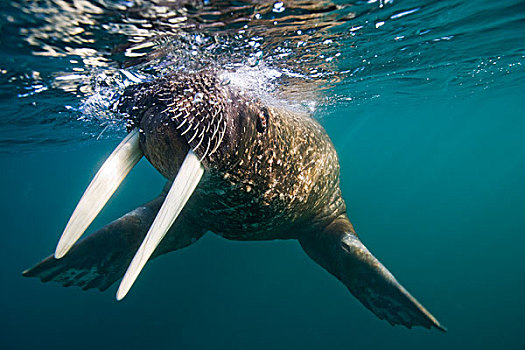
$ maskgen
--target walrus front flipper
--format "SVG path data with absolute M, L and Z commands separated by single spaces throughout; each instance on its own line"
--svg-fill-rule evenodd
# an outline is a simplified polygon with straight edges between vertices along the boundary
M 157 213 L 164 199 L 163 195 L 154 200 L 126 214 L 75 244 L 67 255 L 58 260 L 50 256 L 31 268 L 22 273 L 27 277 L 39 277 L 43 282 L 54 281 L 59 282 L 66 286 L 78 286 L 85 290 L 96 288 L 103 291 L 123 276 L 136 251 L 143 240 Z M 182 215 L 177 223 L 173 225 L 165 240 L 156 251 L 154 257 L 167 252 L 185 247 L 191 244 L 203 235 L 204 231 L 187 224 Z
M 445 332 L 445 329 L 404 287 L 400 285 L 392 274 L 375 258 L 361 242 L 355 234 L 351 224 L 345 216 L 337 219 L 327 227 L 324 231 L 312 234 L 303 235 L 299 240 L 303 248 L 311 258 L 344 283 L 353 295 L 365 306 L 381 319 L 385 319 L 392 325 L 400 324 L 410 328 L 414 326 L 422 326 L 426 328 L 435 327 Z

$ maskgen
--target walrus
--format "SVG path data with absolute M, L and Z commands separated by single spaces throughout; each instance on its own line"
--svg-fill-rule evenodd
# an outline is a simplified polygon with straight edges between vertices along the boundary
M 66 286 L 78 286 L 84 289 L 97 288 L 102 292 L 122 277 L 117 293 L 117 300 L 124 298 L 147 261 L 163 254 L 189 246 L 209 231 L 231 240 L 251 240 L 297 239 L 307 255 L 342 282 L 357 299 L 377 316 L 393 325 L 445 329 L 395 278 L 369 251 L 360 240 L 348 218 L 340 187 L 340 170 L 337 154 L 329 137 L 320 124 L 308 114 L 273 106 L 232 85 L 219 72 L 207 70 L 190 73 L 176 73 L 128 87 L 119 99 L 117 108 L 128 120 L 128 135 L 111 154 L 94 178 L 79 202 L 60 239 L 54 254 L 23 273 L 26 277 L 39 277 L 43 282 L 56 281 Z M 163 192 L 156 198 L 128 213 L 80 241 L 78 240 L 131 169 L 144 156 L 168 181 Z

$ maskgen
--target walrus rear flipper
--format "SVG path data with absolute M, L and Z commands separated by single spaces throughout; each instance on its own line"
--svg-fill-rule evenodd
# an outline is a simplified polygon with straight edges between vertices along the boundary
M 23 272 L 25 277 L 39 277 L 43 282 L 54 281 L 61 283 L 65 286 L 78 286 L 85 290 L 96 288 L 103 291 L 110 287 L 113 283 L 122 277 L 153 221 L 164 199 L 163 195 L 154 200 L 126 214 L 75 244 L 67 255 L 58 260 L 50 256 L 40 262 L 33 267 Z M 185 221 L 182 215 L 171 229 L 164 242 L 160 245 L 155 253 L 154 257 L 172 250 L 178 249 L 189 245 L 202 236 L 203 231 L 194 232 L 192 227 L 186 228 Z M 176 233 L 170 237 L 170 233 Z
M 299 240 L 303 248 L 311 258 L 344 283 L 353 295 L 365 306 L 381 319 L 385 319 L 392 325 L 400 324 L 410 328 L 414 326 L 421 326 L 429 329 L 433 327 L 445 331 L 446 329 L 402 286 L 398 283 L 394 276 L 376 259 L 360 241 L 355 234 L 351 224 L 345 216 L 337 219 L 327 227 L 324 231 L 308 235 L 303 235 Z

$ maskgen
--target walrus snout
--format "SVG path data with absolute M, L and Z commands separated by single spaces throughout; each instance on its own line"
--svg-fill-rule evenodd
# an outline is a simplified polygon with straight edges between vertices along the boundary
M 127 115 L 129 129 L 138 128 L 140 132 L 140 146 L 146 157 L 164 177 L 172 180 L 176 175 L 185 156 L 190 148 L 200 156 L 201 160 L 216 152 L 224 137 L 226 129 L 224 114 L 229 97 L 227 89 L 223 88 L 220 81 L 214 72 L 209 71 L 187 74 L 175 73 L 153 81 L 129 87 L 120 99 L 118 109 Z
M 139 123 L 140 141 L 140 146 L 145 156 L 149 161 L 162 175 L 168 179 L 173 180 L 177 174 L 184 159 L 189 150 L 189 146 L 186 140 L 170 117 L 159 110 L 163 107 L 153 106 L 148 109 L 143 115 Z

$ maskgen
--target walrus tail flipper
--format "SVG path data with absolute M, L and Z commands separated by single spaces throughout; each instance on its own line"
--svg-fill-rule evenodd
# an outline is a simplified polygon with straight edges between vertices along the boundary
M 61 283 L 65 286 L 78 286 L 85 290 L 96 288 L 103 291 L 110 287 L 113 283 L 123 276 L 136 251 L 143 240 L 157 213 L 164 199 L 164 195 L 159 197 L 148 203 L 135 209 L 83 239 L 75 244 L 67 255 L 58 260 L 50 256 L 40 262 L 33 267 L 23 272 L 25 277 L 39 277 L 43 282 L 54 281 Z M 189 245 L 202 236 L 203 232 L 191 232 L 185 227 L 184 218 L 180 216 L 182 222 L 176 223 L 170 231 L 177 231 L 176 237 L 167 236 L 165 242 L 158 247 L 154 257 L 172 250 L 178 249 Z
M 414 326 L 421 326 L 429 329 L 433 327 L 443 331 L 447 331 L 403 286 L 399 284 L 395 278 L 369 251 L 361 242 L 356 235 L 349 221 L 346 216 L 337 219 L 322 231 L 314 234 L 303 235 L 299 240 L 304 250 L 311 258 L 344 283 L 353 295 L 366 307 L 381 319 L 384 319 L 393 325 L 400 324 L 410 328 Z

